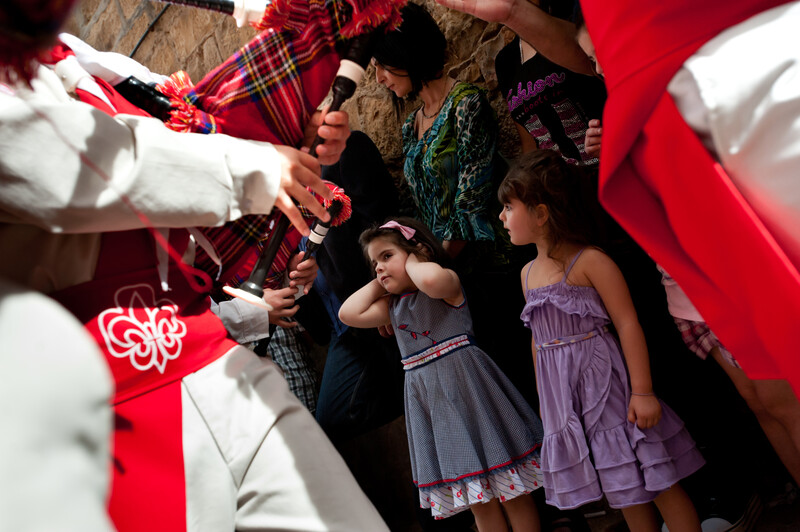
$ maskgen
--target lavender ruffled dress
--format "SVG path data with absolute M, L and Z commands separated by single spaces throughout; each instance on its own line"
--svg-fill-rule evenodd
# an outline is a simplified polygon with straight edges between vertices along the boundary
M 526 304 L 520 318 L 532 331 L 536 343 L 537 376 L 542 418 L 545 433 L 541 457 L 547 503 L 563 509 L 575 508 L 605 495 L 611 508 L 622 508 L 651 501 L 661 492 L 700 468 L 705 462 L 678 416 L 661 401 L 662 416 L 655 428 L 641 429 L 627 420 L 630 389 L 625 363 L 617 339 L 607 331 L 610 320 L 600 297 L 593 287 L 575 286 L 566 283 L 568 274 L 581 252 L 570 263 L 562 282 L 526 291 Z
M 406 372 L 404 392 L 406 423 L 413 479 L 420 492 L 420 506 L 430 508 L 435 518 L 443 518 L 496 498 L 502 502 L 530 492 L 542 486 L 542 474 L 538 463 L 542 432 L 541 421 L 519 392 L 489 357 L 475 345 L 472 336 L 472 322 L 466 301 L 457 308 L 418 291 L 391 297 L 390 316 Z

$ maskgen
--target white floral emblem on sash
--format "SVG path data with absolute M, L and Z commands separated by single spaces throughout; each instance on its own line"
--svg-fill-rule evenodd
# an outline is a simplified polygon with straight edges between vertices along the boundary
M 177 316 L 178 306 L 168 299 L 156 300 L 152 286 L 145 284 L 122 287 L 115 294 L 114 299 L 117 306 L 103 311 L 98 318 L 99 327 L 109 353 L 118 358 L 129 358 L 133 367 L 140 371 L 146 371 L 154 367 L 163 375 L 168 361 L 179 357 L 182 349 L 182 338 L 187 334 L 187 326 Z

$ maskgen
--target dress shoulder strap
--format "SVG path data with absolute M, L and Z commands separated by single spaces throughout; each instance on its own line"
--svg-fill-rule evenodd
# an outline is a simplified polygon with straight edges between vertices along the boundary
M 535 260 L 532 260 L 529 265 L 526 272 L 525 281 L 525 287 L 526 293 L 528 290 L 528 280 L 529 274 L 532 268 L 534 261 Z
M 577 252 L 573 258 L 565 272 L 564 279 L 563 277 L 562 282 L 565 282 L 570 272 L 577 260 L 584 250 L 586 248 L 583 248 Z

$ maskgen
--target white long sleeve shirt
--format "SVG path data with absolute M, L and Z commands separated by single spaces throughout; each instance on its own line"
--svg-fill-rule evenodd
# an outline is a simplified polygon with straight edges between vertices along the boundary
M 54 71 L 41 66 L 31 89 L 0 87 L 0 248 L 0 274 L 47 293 L 91 279 L 96 261 L 101 232 L 143 228 L 142 219 L 125 203 L 126 199 L 155 227 L 215 226 L 247 214 L 270 213 L 279 189 L 281 169 L 276 149 L 270 144 L 232 138 L 228 136 L 177 133 L 167 129 L 158 119 L 121 115 L 112 117 L 69 96 Z

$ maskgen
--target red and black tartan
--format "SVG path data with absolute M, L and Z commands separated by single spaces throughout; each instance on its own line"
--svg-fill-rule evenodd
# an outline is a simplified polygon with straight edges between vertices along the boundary
M 349 37 L 365 32 L 385 23 L 392 27 L 400 23 L 399 11 L 406 0 L 275 0 L 269 6 L 256 28 L 264 30 L 194 86 L 184 72 L 175 73 L 160 90 L 171 97 L 174 108 L 169 126 L 176 130 L 206 133 L 222 133 L 241 138 L 297 146 L 304 140 L 304 127 L 328 92 L 339 65 L 339 57 L 334 47 Z M 270 216 L 247 216 L 218 228 L 201 229 L 215 247 L 224 267 L 219 282 L 237 286 L 245 280 L 264 245 L 270 239 L 269 228 L 282 214 L 274 211 Z M 279 288 L 289 255 L 296 249 L 302 236 L 290 227 L 267 277 L 266 288 Z M 205 252 L 199 252 L 195 264 L 214 277 L 219 269 Z M 313 217 L 305 210 L 304 215 L 310 224 Z

